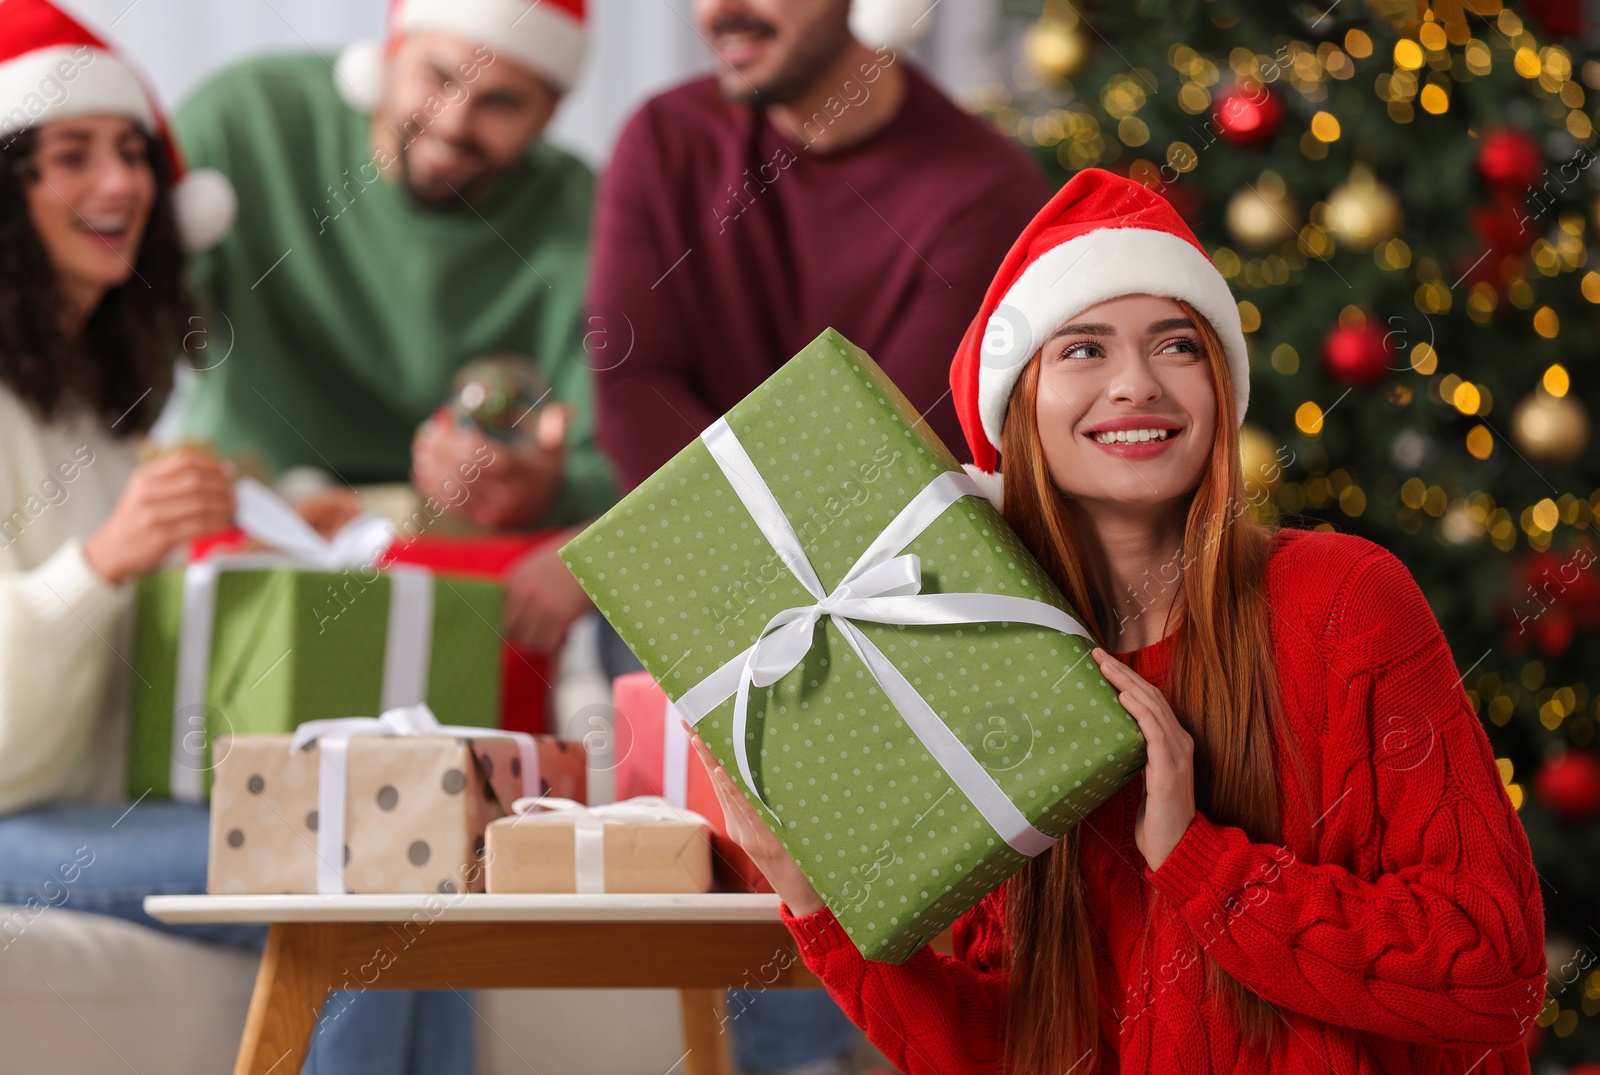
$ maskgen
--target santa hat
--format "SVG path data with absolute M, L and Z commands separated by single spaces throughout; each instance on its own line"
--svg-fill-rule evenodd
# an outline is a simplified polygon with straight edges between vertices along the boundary
M 1125 295 L 1147 294 L 1184 300 L 1210 323 L 1221 341 L 1232 376 L 1238 418 L 1242 422 L 1249 398 L 1249 365 L 1241 319 L 1229 287 L 1189 227 L 1166 199 L 1138 182 L 1098 168 L 1080 170 L 1034 217 L 1008 251 L 959 347 L 951 368 L 952 395 L 975 462 L 968 470 L 996 503 L 1000 502 L 997 462 L 1008 399 L 1026 364 L 1056 329 L 1078 314 L 1102 302 Z
M 584 0 L 391 0 L 387 41 L 359 40 L 343 48 L 335 67 L 337 88 L 342 98 L 355 110 L 369 113 L 381 100 L 385 60 L 405 33 L 420 29 L 442 30 L 489 46 L 550 80 L 563 93 L 574 86 L 583 59 L 586 38 Z M 870 46 L 900 47 L 925 34 L 933 21 L 926 17 L 938 0 L 855 0 L 850 11 L 850 30 L 857 39 Z
M 336 85 L 341 97 L 356 111 L 371 112 L 381 100 L 386 60 L 406 34 L 421 30 L 437 30 L 484 46 L 536 73 L 563 94 L 573 87 L 581 68 L 586 47 L 585 0 L 390 0 L 386 41 L 360 40 L 342 50 L 335 67 Z
M 206 168 L 188 171 L 155 98 L 131 66 L 99 38 L 47 0 L 0 0 L 0 139 L 9 142 L 18 132 L 63 118 L 109 113 L 131 117 L 159 142 L 169 164 L 174 183 L 172 198 L 180 235 L 186 248 L 194 252 L 216 244 L 232 227 L 237 202 L 230 182 L 220 173 Z

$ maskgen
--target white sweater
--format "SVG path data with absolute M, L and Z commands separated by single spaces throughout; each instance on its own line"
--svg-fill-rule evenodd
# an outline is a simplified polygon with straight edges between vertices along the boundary
M 43 423 L 7 388 L 0 385 L 0 814 L 49 803 L 112 801 L 124 796 L 131 585 L 111 586 L 88 566 L 80 545 L 107 519 L 138 461 L 137 438 L 115 439 L 87 413 Z

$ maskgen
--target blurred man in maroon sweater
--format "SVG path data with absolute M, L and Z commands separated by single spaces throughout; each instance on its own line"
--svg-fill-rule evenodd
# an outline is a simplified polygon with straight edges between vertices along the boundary
M 598 437 L 625 491 L 641 482 L 824 329 L 832 325 L 874 357 L 947 445 L 963 444 L 947 385 L 950 359 L 1009 245 L 1051 193 L 1042 173 L 1021 148 L 954 104 L 900 52 L 862 43 L 869 29 L 883 29 L 881 1 L 819 0 L 695 0 L 696 28 L 716 52 L 715 73 L 655 96 L 626 124 L 602 179 L 591 257 L 588 342 L 597 381 Z M 551 649 L 590 605 L 552 552 L 523 563 L 509 581 L 512 634 L 526 643 Z

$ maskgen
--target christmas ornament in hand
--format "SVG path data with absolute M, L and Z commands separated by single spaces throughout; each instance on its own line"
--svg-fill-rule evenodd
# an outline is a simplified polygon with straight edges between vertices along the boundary
M 498 440 L 511 442 L 534 439 L 538 416 L 551 392 L 549 381 L 532 361 L 520 355 L 501 353 L 478 358 L 461 369 L 455 378 L 453 395 L 445 406 L 455 425 L 463 429 L 474 429 Z

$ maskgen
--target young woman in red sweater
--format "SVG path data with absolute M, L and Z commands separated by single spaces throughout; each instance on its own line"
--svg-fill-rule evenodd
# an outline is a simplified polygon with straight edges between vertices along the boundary
M 734 836 L 777 890 L 804 961 L 880 1050 L 909 1075 L 1112 1073 L 1527 1073 L 1524 1035 L 1544 1002 L 1543 910 L 1531 853 L 1438 623 L 1408 570 L 1386 549 L 1351 534 L 1265 527 L 1244 509 L 1270 476 L 1242 474 L 1237 434 L 1248 399 L 1248 365 L 1237 305 L 1193 234 L 1158 193 L 1098 169 L 1078 173 L 1040 213 L 1007 255 L 954 363 L 951 381 L 978 475 L 1103 647 L 1091 653 L 1147 739 L 1145 770 L 954 925 L 952 956 L 924 948 L 901 966 L 866 961 L 748 800 L 698 741 Z

